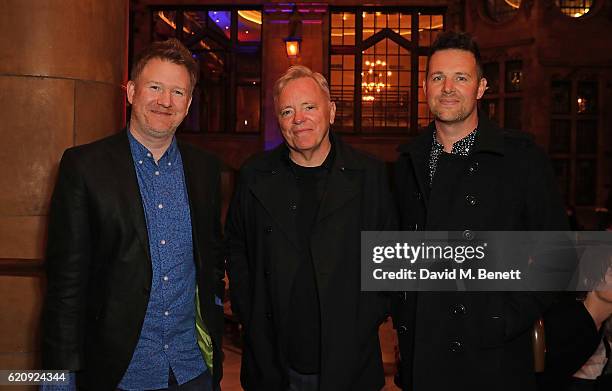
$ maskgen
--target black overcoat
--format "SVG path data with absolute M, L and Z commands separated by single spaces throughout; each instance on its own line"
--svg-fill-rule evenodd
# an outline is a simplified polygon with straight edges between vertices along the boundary
M 397 198 L 400 211 L 400 226 L 404 230 L 453 231 L 508 231 L 567 230 L 567 223 L 550 162 L 528 135 L 522 132 L 502 130 L 481 116 L 478 127 L 478 134 L 469 156 L 443 154 L 440 158 L 431 190 L 429 180 L 429 159 L 433 134 L 433 124 L 410 144 L 401 146 L 396 169 Z M 468 390 L 531 390 L 535 388 L 534 364 L 530 330 L 552 299 L 552 295 L 520 292 L 408 292 L 393 295 L 392 311 L 398 335 L 401 359 L 400 372 L 403 388 L 407 390 L 436 391 L 449 389 Z
M 335 158 L 327 180 L 327 187 L 313 228 L 310 245 L 320 303 L 321 325 L 321 358 L 320 391 L 371 391 L 381 389 L 384 384 L 378 328 L 388 312 L 387 299 L 383 294 L 360 292 L 360 231 L 393 229 L 395 218 L 383 163 L 356 151 L 339 140 L 334 140 Z M 228 215 L 226 232 L 229 248 L 227 263 L 233 309 L 243 326 L 244 340 L 241 375 L 241 383 L 246 390 L 285 391 L 288 385 L 286 351 L 287 335 L 292 332 L 286 325 L 292 286 L 301 258 L 295 219 L 298 189 L 289 164 L 287 147 L 283 144 L 271 151 L 257 155 L 244 164 Z
M 126 130 L 94 143 L 67 149 L 62 158 L 57 181 L 51 202 L 46 264 L 48 284 L 43 313 L 43 335 L 42 340 L 43 368 L 77 371 L 77 383 L 82 389 L 108 391 L 116 388 L 129 364 L 138 341 L 149 298 L 152 270 L 145 216 Z M 215 295 L 223 298 L 223 247 L 220 228 L 219 163 L 217 159 L 194 147 L 179 141 L 178 146 L 181 154 L 191 214 L 194 253 L 201 314 L 213 341 L 213 382 L 218 383 L 222 377 L 221 342 L 223 330 L 223 308 L 215 303 Z

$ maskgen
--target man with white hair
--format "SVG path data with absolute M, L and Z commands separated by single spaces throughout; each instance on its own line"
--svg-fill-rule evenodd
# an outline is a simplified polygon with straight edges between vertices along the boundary
M 226 236 L 229 246 L 228 269 L 233 310 L 238 315 L 244 334 L 241 381 L 245 390 L 356 391 L 379 390 L 385 385 L 377 330 L 387 313 L 387 302 L 383 294 L 360 292 L 360 232 L 368 230 L 383 230 L 393 228 L 394 218 L 384 164 L 355 150 L 329 132 L 335 116 L 335 104 L 330 99 L 328 83 L 322 75 L 302 66 L 293 66 L 275 83 L 274 94 L 275 107 L 284 142 L 273 150 L 254 156 L 244 164 L 227 219 Z

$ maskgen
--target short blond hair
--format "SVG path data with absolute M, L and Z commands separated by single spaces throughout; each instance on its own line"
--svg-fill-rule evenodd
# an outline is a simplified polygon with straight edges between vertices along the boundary
M 301 65 L 292 66 L 275 82 L 273 90 L 274 106 L 277 110 L 277 104 L 280 94 L 284 88 L 290 81 L 307 77 L 313 79 L 317 84 L 330 102 L 331 100 L 329 85 L 325 77 L 320 73 L 314 72 L 308 67 Z

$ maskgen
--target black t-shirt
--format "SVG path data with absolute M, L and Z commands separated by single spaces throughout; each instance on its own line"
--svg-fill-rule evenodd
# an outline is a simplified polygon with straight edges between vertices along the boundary
M 329 173 L 334 156 L 333 147 L 322 165 L 317 167 L 303 167 L 291 162 L 291 167 L 296 179 L 299 196 L 296 217 L 296 226 L 301 252 L 301 262 L 299 266 L 293 283 L 288 320 L 289 334 L 288 355 L 290 366 L 299 373 L 306 374 L 320 373 L 320 354 L 321 348 L 320 327 L 320 306 L 316 279 L 310 246 L 311 233 L 316 220 L 320 204 L 324 196 Z

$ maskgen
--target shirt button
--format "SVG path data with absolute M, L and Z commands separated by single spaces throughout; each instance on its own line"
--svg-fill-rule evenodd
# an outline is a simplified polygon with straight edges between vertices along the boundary
M 164 276 L 163 279 L 163 281 L 168 281 L 169 280 L 168 276 Z
M 167 244 L 166 243 L 166 241 L 162 239 L 161 241 L 160 239 L 160 244 L 163 245 Z
M 170 315 L 169 314 L 169 311 L 165 311 L 164 314 L 166 316 Z
M 152 156 L 151 153 L 147 153 L 147 157 L 151 157 Z
M 170 162 L 169 161 L 167 165 L 170 166 L 173 164 Z
M 155 175 L 158 176 L 160 175 L 160 172 L 159 171 L 155 171 Z
M 169 347 L 169 345 L 167 344 L 166 345 L 165 343 L 164 348 L 166 351 Z
M 143 161 L 141 160 L 138 161 L 139 164 L 143 164 Z
M 161 209 L 163 208 L 163 204 L 159 203 L 161 204 L 158 204 L 158 208 Z

